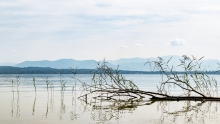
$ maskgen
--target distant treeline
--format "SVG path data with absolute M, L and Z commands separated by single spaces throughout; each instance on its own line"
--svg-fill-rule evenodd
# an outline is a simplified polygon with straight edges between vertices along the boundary
M 58 69 L 46 67 L 20 67 L 4 66 L 0 66 L 0 74 L 73 74 L 74 72 L 74 70 L 72 69 Z M 121 70 L 120 73 L 123 74 L 154 74 L 152 73 L 156 74 L 158 72 L 152 72 L 136 71 L 125 71 Z M 94 73 L 94 69 L 77 69 L 76 74 L 92 74 Z
M 20 67 L 4 66 L 0 66 L 0 74 L 73 74 L 74 72 L 74 70 L 72 69 L 58 69 L 46 67 Z M 160 74 L 160 72 L 156 71 L 132 71 L 120 70 L 120 74 Z M 92 69 L 77 69 L 76 74 L 93 74 L 94 72 L 94 70 Z M 205 73 L 212 74 L 220 74 L 220 71 L 213 71 L 209 72 L 207 72 Z M 183 74 L 183 72 L 177 72 L 175 73 L 182 74 Z M 171 72 L 166 72 L 169 73 Z M 195 72 L 190 72 L 193 73 Z M 114 74 L 114 71 L 113 72 Z

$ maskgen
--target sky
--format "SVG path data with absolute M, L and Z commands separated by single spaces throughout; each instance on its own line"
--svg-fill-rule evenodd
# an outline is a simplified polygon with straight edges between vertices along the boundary
M 121 58 L 129 58 L 138 57 L 142 58 L 155 57 L 169 55 L 193 55 L 197 57 L 205 56 L 206 59 L 220 59 L 220 0 L 128 0 L 0 0 L 0 62 L 8 62 L 17 63 L 28 60 L 30 61 L 41 60 L 56 60 L 65 58 L 69 58 L 79 60 L 102 60 L 105 58 L 109 60 L 115 60 Z

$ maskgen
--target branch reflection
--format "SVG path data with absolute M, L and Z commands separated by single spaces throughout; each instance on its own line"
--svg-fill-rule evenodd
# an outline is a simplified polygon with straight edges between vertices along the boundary
M 118 122 L 125 112 L 126 113 L 127 113 L 135 111 L 137 107 L 148 107 L 146 108 L 153 106 L 153 104 L 157 104 L 157 109 L 160 114 L 161 112 L 161 114 L 158 119 L 153 119 L 147 118 L 150 120 L 149 123 L 158 124 L 171 123 L 175 124 L 180 122 L 187 123 L 197 123 L 204 124 L 208 122 L 212 123 L 218 120 L 219 113 L 218 106 L 220 106 L 220 102 L 212 101 L 158 101 L 144 100 L 136 101 L 116 100 L 110 101 L 107 99 L 102 98 L 98 99 L 94 99 L 92 100 L 87 97 L 87 100 L 83 99 L 82 100 L 86 106 L 90 105 L 92 109 L 90 110 L 91 112 L 91 119 L 93 122 L 102 123 L 110 122 L 114 123 Z
M 19 89 L 20 84 L 19 80 L 20 82 L 20 76 L 16 76 L 15 79 L 12 79 L 11 84 L 11 90 L 13 94 L 13 97 L 11 103 L 11 116 L 14 117 L 19 118 L 20 116 L 20 106 L 19 101 L 20 103 L 19 95 L 19 91 L 20 87 Z M 14 93 L 17 92 L 17 99 L 15 103 L 15 98 Z
M 217 118 L 218 116 L 218 111 L 217 107 L 219 106 L 219 102 L 207 101 L 184 101 L 179 102 L 175 101 L 165 101 L 161 102 L 158 102 L 158 110 L 162 113 L 160 118 L 156 120 L 151 120 L 151 122 L 156 124 L 169 123 L 177 123 L 180 121 L 184 123 L 196 123 L 205 124 L 207 120 L 208 121 L 213 121 L 212 117 L 213 118 Z
M 77 99 L 76 85 L 76 84 L 75 82 L 75 86 L 72 87 L 72 111 L 70 111 L 70 118 L 72 121 L 77 119 L 79 116 L 79 114 L 77 112 L 77 104 L 76 99 L 77 101 L 76 97 Z
M 63 78 L 63 76 L 64 75 L 60 74 L 60 81 L 61 91 L 60 89 L 61 96 L 61 100 L 60 98 L 61 102 L 60 105 L 61 103 L 60 108 L 60 115 L 59 116 L 61 121 L 63 118 L 63 114 L 66 113 L 66 106 L 64 102 L 64 95 L 66 87 L 66 82 Z
M 35 113 L 35 109 L 36 99 L 37 94 L 35 94 L 35 97 L 32 109 L 32 115 L 36 114 Z

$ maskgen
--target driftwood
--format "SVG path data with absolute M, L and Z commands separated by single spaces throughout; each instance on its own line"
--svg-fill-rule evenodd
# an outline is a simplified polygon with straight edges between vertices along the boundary
M 100 98 L 108 100 L 120 100 L 118 99 L 113 98 L 116 97 L 121 97 L 125 96 L 129 98 L 124 99 L 122 100 L 130 101 L 140 101 L 146 97 L 146 96 L 150 96 L 151 97 L 150 100 L 155 101 L 204 101 L 202 102 L 209 101 L 220 101 L 220 98 L 218 97 L 210 97 L 192 96 L 172 96 L 164 94 L 162 94 L 154 92 L 150 92 L 138 90 L 132 90 L 134 89 L 128 90 L 129 89 L 123 90 L 111 90 L 107 89 L 109 90 L 96 90 L 86 94 L 80 96 L 79 98 L 83 98 L 87 99 L 88 94 L 101 93 L 94 97 L 92 97 L 96 99 Z M 123 99 L 119 99 L 121 100 Z
M 205 97 L 191 96 L 190 97 L 184 96 L 171 96 L 169 97 L 152 97 L 151 100 L 155 100 L 160 101 L 158 100 L 171 101 L 187 101 L 185 100 L 190 101 L 220 101 L 220 98 L 218 97 Z
M 184 68 L 183 69 L 182 74 L 178 74 L 174 66 L 170 67 L 169 62 L 171 58 L 167 61 L 166 61 L 159 57 L 157 61 L 146 62 L 151 65 L 153 64 L 155 70 L 160 72 L 162 79 L 157 92 L 150 92 L 141 90 L 130 80 L 125 79 L 122 75 L 118 69 L 114 69 L 108 66 L 107 62 L 99 63 L 94 73 L 91 84 L 89 84 L 82 82 L 83 86 L 83 94 L 78 98 L 85 98 L 87 102 L 88 95 L 95 94 L 92 98 L 98 99 L 113 100 L 136 101 L 140 101 L 147 97 L 146 96 L 151 97 L 150 100 L 155 101 L 183 101 L 181 100 L 190 101 L 220 101 L 220 97 L 218 97 L 218 86 L 217 82 L 214 78 L 210 77 L 205 69 L 201 67 L 202 62 L 200 62 L 202 58 L 198 60 L 194 58 L 196 57 L 191 58 L 183 55 L 183 59 L 180 60 L 181 64 L 177 66 Z M 170 92 L 170 87 L 178 88 L 181 90 L 183 95 L 175 96 Z

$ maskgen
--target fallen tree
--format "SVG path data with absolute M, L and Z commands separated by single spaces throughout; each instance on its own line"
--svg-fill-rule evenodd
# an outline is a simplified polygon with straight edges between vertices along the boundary
M 107 62 L 98 63 L 98 65 L 94 72 L 91 84 L 89 84 L 82 82 L 83 86 L 83 92 L 79 98 L 83 98 L 87 102 L 88 97 L 93 97 L 91 98 L 112 101 L 142 101 L 145 97 L 150 96 L 150 100 L 153 101 L 163 100 L 172 101 L 188 100 L 193 101 L 220 101 L 220 97 L 218 97 L 218 85 L 216 80 L 208 75 L 208 71 L 202 67 L 202 58 L 197 60 L 194 56 L 190 57 L 184 56 L 180 60 L 180 64 L 174 67 L 172 64 L 170 67 L 169 63 L 172 58 L 172 56 L 167 62 L 159 56 L 157 61 L 150 61 L 146 63 L 150 65 L 153 69 L 153 71 L 159 71 L 161 76 L 161 82 L 157 88 L 157 92 L 152 92 L 140 90 L 131 80 L 127 80 L 120 72 L 118 69 L 114 69 L 108 66 Z M 178 89 L 182 91 L 180 95 L 173 94 L 172 89 Z M 177 67 L 183 69 L 182 74 L 178 74 L 175 68 Z

